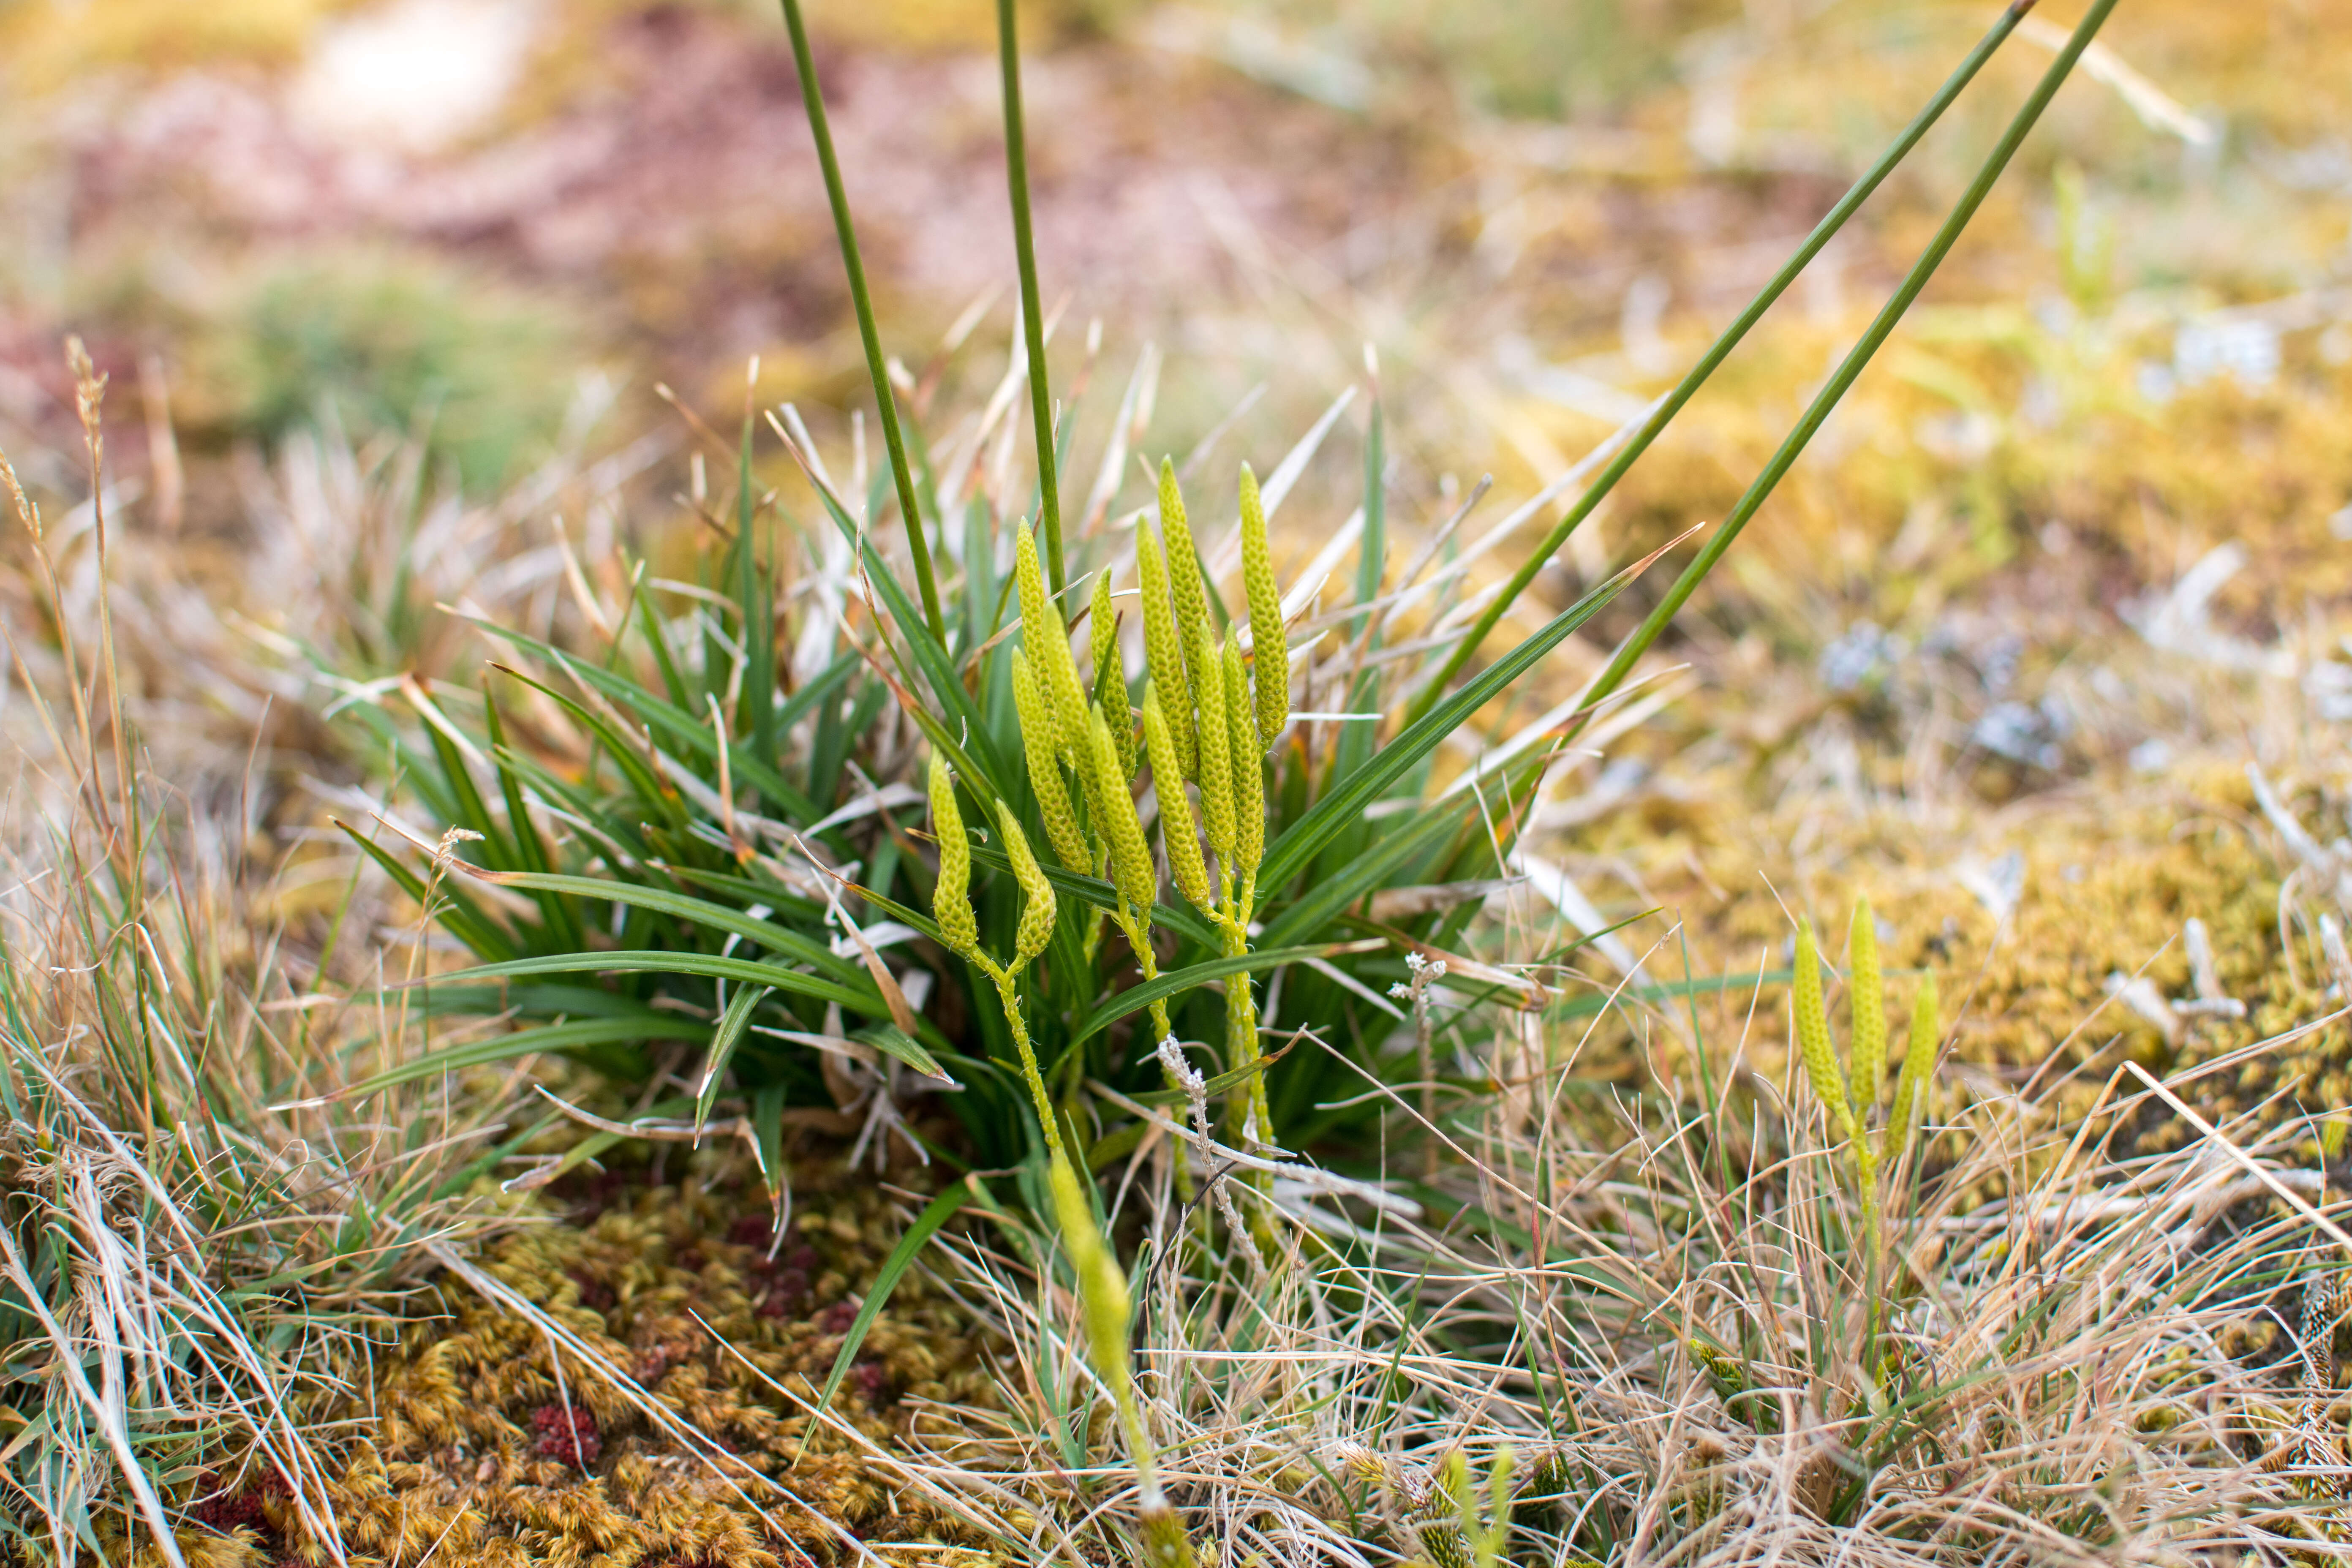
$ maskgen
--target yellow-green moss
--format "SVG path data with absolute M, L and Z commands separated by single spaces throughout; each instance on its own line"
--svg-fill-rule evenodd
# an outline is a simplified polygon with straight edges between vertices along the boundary
M 684 1422 L 732 1456 L 728 1476 L 653 1427 L 619 1390 L 566 1354 L 560 1386 L 545 1334 L 453 1279 L 439 1280 L 394 1343 L 381 1346 L 343 1407 L 318 1414 L 352 1424 L 329 1501 L 356 1564 L 417 1563 L 427 1552 L 450 1568 L 548 1563 L 615 1568 L 669 1563 L 749 1568 L 844 1560 L 844 1535 L 903 1544 L 892 1560 L 922 1561 L 925 1542 L 970 1564 L 986 1541 L 892 1479 L 850 1436 L 810 1418 L 849 1321 L 901 1225 L 880 1193 L 866 1184 L 800 1195 L 791 1230 L 771 1261 L 764 1205 L 690 1185 L 639 1191 L 632 1201 L 583 1222 L 537 1225 L 496 1246 L 481 1261 L 487 1271 L 541 1306 Z M 962 1434 L 961 1412 L 994 1406 L 979 1331 L 917 1271 L 902 1278 L 832 1403 L 832 1415 L 887 1451 Z M 284 1496 L 266 1484 L 248 1489 L 292 1563 L 323 1562 Z M 233 1542 L 215 1534 L 206 1568 L 247 1568 Z

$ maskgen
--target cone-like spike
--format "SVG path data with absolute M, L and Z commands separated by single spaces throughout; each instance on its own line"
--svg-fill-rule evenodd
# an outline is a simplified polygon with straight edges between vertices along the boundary
M 1240 510 L 1244 575 L 1253 637 L 1255 721 L 1261 747 L 1270 746 L 1288 719 L 1289 668 L 1279 594 L 1258 486 L 1252 470 L 1245 463 L 1240 472 Z
M 946 762 L 934 751 L 929 761 L 929 793 L 940 863 L 932 900 L 932 913 L 947 946 L 961 954 L 969 955 L 977 950 L 976 916 L 969 896 L 971 850 Z
M 1155 681 L 1146 685 L 1143 708 L 1143 729 L 1153 769 L 1161 832 L 1172 879 L 1184 898 L 1205 913 L 1213 911 L 1213 903 L 1194 817 L 1184 792 L 1184 777 L 1175 753 L 1176 750 L 1159 697 Z

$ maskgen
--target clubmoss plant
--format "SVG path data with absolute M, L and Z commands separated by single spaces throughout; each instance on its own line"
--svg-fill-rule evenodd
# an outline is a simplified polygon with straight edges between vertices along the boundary
M 1792 1031 L 1810 1084 L 1850 1150 L 1863 1215 L 1867 1270 L 1874 1292 L 1882 1248 L 1880 1173 L 1906 1153 L 1923 1113 L 1938 1035 L 1937 1001 L 1932 975 L 1925 979 L 1915 999 L 1904 1064 L 1898 1077 L 1893 1115 L 1883 1128 L 1874 1126 L 1881 1109 L 1886 1042 L 1885 987 L 1878 959 L 1875 921 L 1866 899 L 1855 904 L 1850 927 L 1851 1018 L 1848 1066 L 1842 1067 L 1832 1039 L 1822 985 L 1822 963 L 1811 921 L 1801 917 L 1791 986 Z

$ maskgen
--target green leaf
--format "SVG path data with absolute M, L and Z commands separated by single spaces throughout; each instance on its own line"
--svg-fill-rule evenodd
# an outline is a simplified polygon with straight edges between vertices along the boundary
M 432 894 L 441 904 L 435 918 L 479 958 L 512 957 L 521 950 L 478 904 L 446 880 Z M 413 900 L 425 907 L 428 890 L 425 882 L 386 850 L 345 823 L 336 823 Z
M 682 712 L 688 709 L 690 700 L 688 685 L 675 661 L 664 633 L 663 626 L 650 593 L 638 595 L 637 605 L 641 634 L 654 658 L 656 668 L 675 708 Z
M 583 1019 L 520 1030 L 429 1053 L 339 1090 L 333 1099 L 353 1099 L 447 1073 L 516 1059 L 533 1053 L 647 1039 L 699 1040 L 710 1034 L 710 1025 L 673 1013 L 644 1008 L 632 1017 Z
M 819 1398 L 812 1424 L 821 1422 L 874 1321 L 924 1244 L 971 1199 L 970 1181 L 951 1187 L 932 1201 L 907 1231 L 885 1260 L 848 1330 Z
M 741 988 L 730 1000 L 709 1041 L 703 1079 L 698 1089 L 694 1115 L 695 1130 L 698 1136 L 717 1099 L 726 1066 L 745 1034 L 756 1009 L 772 992 L 769 987 L 753 985 Z
M 514 863 L 509 868 L 529 871 L 550 870 L 554 861 L 530 815 L 520 776 L 511 762 L 506 745 L 502 717 L 486 675 L 481 684 L 486 734 L 505 805 Z M 540 901 L 549 937 L 561 946 L 578 948 L 583 939 L 575 910 L 554 895 L 541 895 Z
M 1313 958 L 1325 958 L 1346 945 L 1328 943 L 1268 950 L 1213 960 L 1160 974 L 1158 978 L 1123 991 L 1086 1016 L 1070 1037 L 1067 1046 L 1071 1047 L 1093 1037 L 1113 1023 L 1150 1005 L 1209 982 L 1253 973 Z
M 834 148 L 809 41 L 797 0 L 782 0 L 805 110 L 827 194 L 881 423 L 911 558 L 923 602 L 926 629 L 944 640 L 945 626 L 885 361 L 845 194 Z M 904 593 L 887 574 L 887 563 L 877 563 L 874 574 L 903 601 Z
M 428 719 L 424 725 L 458 809 L 457 824 L 481 836 L 483 860 L 497 869 L 520 868 L 503 833 L 491 816 L 457 743 L 441 727 Z
M 1326 927 L 1361 898 L 1383 885 L 1392 870 L 1417 856 L 1435 839 L 1454 831 L 1471 803 L 1465 801 L 1453 805 L 1439 804 L 1424 807 L 1408 824 L 1383 834 L 1369 850 L 1352 858 L 1336 876 L 1309 879 L 1311 885 L 1301 897 L 1266 922 L 1264 941 L 1276 946 L 1321 934 Z
M 892 1022 L 869 1026 L 855 1032 L 851 1038 L 870 1045 L 930 1078 L 950 1083 L 954 1081 L 927 1048 Z
M 626 858 L 641 858 L 647 852 L 641 823 L 605 810 L 576 786 L 535 759 L 509 746 L 501 746 L 494 752 L 503 771 L 541 794 L 549 802 L 570 814 L 593 835 Z
M 526 673 L 505 665 L 494 664 L 490 667 L 536 689 L 561 706 L 609 749 L 645 806 L 658 811 L 672 826 L 683 827 L 687 820 L 682 799 L 676 788 L 658 777 L 639 752 L 642 738 L 624 733 L 608 720 L 570 696 Z
M 835 954 L 829 946 L 804 934 L 722 904 L 664 889 L 614 879 L 550 873 L 508 873 L 495 876 L 497 884 L 530 890 L 542 889 L 646 909 L 713 930 L 727 931 L 853 984 L 870 982 L 862 966 Z
M 474 622 L 500 639 L 530 651 L 629 712 L 662 737 L 707 763 L 716 763 L 718 742 L 706 716 L 693 714 L 627 677 L 573 658 L 548 643 L 478 616 Z M 751 786 L 788 813 L 811 821 L 821 813 L 769 762 L 740 740 L 730 743 L 730 767 L 736 780 Z M 779 733 L 786 732 L 815 703 L 839 686 L 862 660 L 853 652 L 844 654 L 774 710 L 773 724 Z
M 1365 766 L 1349 775 L 1271 846 L 1260 873 L 1261 888 L 1281 888 L 1396 781 L 1555 647 L 1602 609 L 1638 573 L 1657 558 L 1654 553 L 1603 582 L 1379 750 Z
M 440 978 L 461 984 L 500 978 L 578 973 L 670 973 L 771 986 L 780 991 L 837 1004 L 870 1017 L 887 1018 L 889 1007 L 875 990 L 856 988 L 772 963 L 699 953 L 651 951 L 620 951 L 541 956 L 474 967 Z
M 759 1089 L 751 1097 L 751 1115 L 756 1155 L 775 1211 L 777 1225 L 781 1226 L 783 1198 L 789 1188 L 789 1177 L 785 1163 L 782 1119 L 786 1093 L 780 1084 Z
M 1719 994 L 1747 986 L 1776 986 L 1791 983 L 1796 971 L 1786 969 L 1752 973 L 1718 975 L 1673 983 L 1622 987 L 1612 991 L 1581 993 L 1555 1003 L 1545 1011 L 1548 1017 L 1569 1018 L 1590 1016 L 1629 1001 L 1651 1003 Z
M 1364 520 L 1360 547 L 1356 599 L 1360 605 L 1369 605 L 1380 596 L 1386 564 L 1385 509 L 1386 461 L 1382 403 L 1375 383 L 1370 401 L 1369 428 L 1364 455 Z M 1352 639 L 1363 626 L 1367 616 L 1360 615 L 1349 622 L 1348 636 Z
M 739 461 L 737 553 L 739 610 L 746 664 L 741 699 L 752 706 L 751 750 L 761 763 L 772 765 L 776 755 L 774 607 L 766 579 L 760 572 L 752 531 L 760 506 L 754 493 L 753 454 L 754 422 L 748 412 L 743 422 Z
M 817 491 L 828 514 L 863 556 L 866 575 L 905 639 L 933 693 L 953 725 L 945 723 L 916 705 L 907 710 L 935 743 L 950 751 L 958 774 L 984 787 L 987 799 L 1009 798 L 1003 782 L 1013 776 L 982 713 L 965 687 L 954 661 L 887 569 L 887 563 L 874 550 L 856 523 L 822 486 Z

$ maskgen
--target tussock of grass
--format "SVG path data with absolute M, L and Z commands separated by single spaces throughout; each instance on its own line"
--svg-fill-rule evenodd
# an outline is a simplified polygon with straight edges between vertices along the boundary
M 217 1486 L 268 1482 L 328 1552 L 340 1551 L 314 1415 L 428 1268 L 426 1244 L 473 1236 L 498 1216 L 470 1189 L 475 1175 L 497 1163 L 500 1093 L 460 1105 L 415 1095 L 361 1107 L 329 1098 L 358 1062 L 404 1050 L 410 1037 L 398 1011 L 362 1011 L 310 989 L 320 963 L 294 958 L 265 910 L 269 877 L 247 859 L 242 801 L 173 787 L 146 753 L 123 672 L 155 647 L 147 626 L 119 638 L 100 593 L 110 575 L 104 510 L 89 516 L 93 615 L 75 616 L 40 514 L 7 468 L 5 479 L 55 638 L 44 661 L 20 657 L 25 704 L 48 745 L 32 754 L 6 837 L 6 933 L 0 950 L 0 1310 L 7 1313 L 10 1433 L 3 1462 L 12 1551 L 62 1562 L 142 1547 L 178 1560 L 172 1516 Z M 73 344 L 92 475 L 103 465 L 99 426 L 106 386 Z

